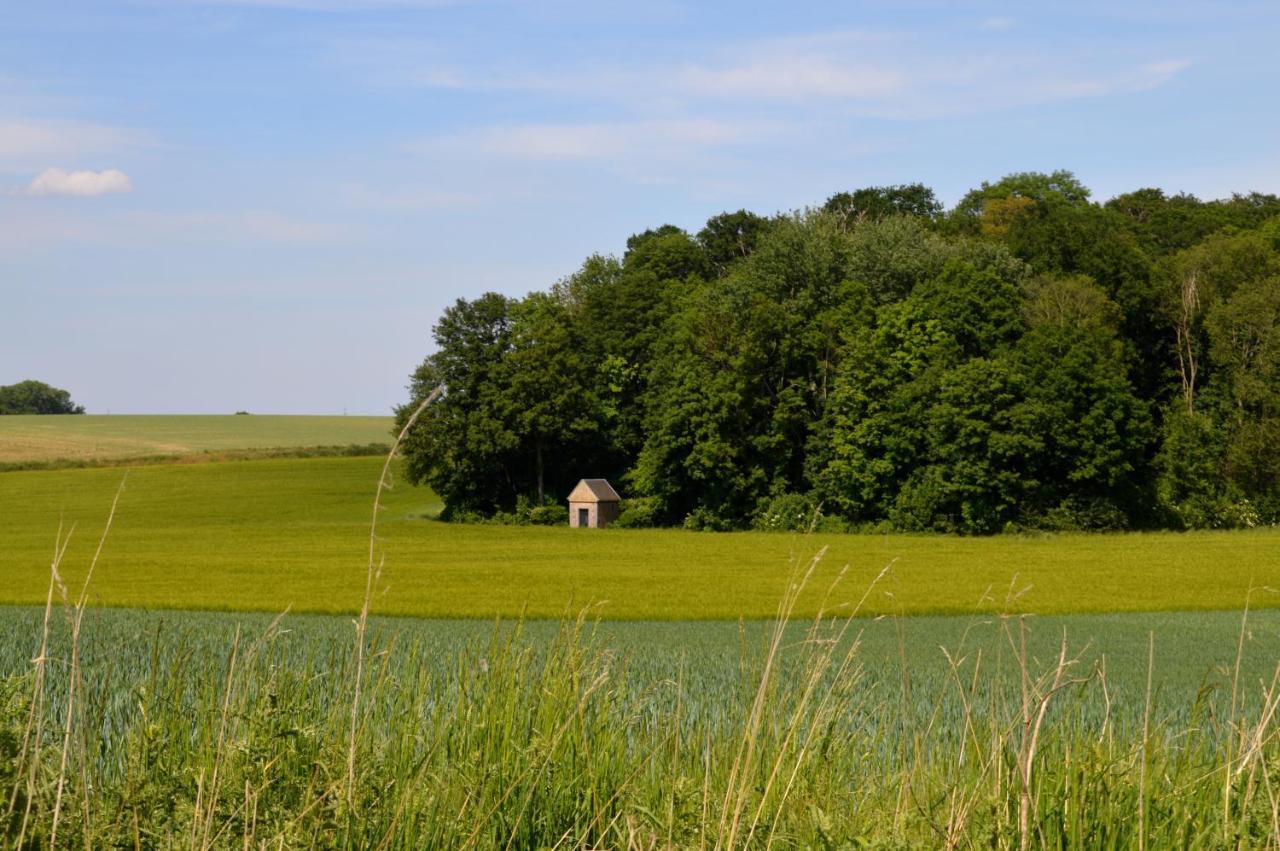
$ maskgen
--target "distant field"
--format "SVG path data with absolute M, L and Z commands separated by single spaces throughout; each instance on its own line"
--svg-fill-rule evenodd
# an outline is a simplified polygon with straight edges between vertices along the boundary
M 795 557 L 806 558 L 823 545 L 830 549 L 801 612 L 815 612 L 821 593 L 845 563 L 851 571 L 830 600 L 843 604 L 858 598 L 883 565 L 894 564 L 867 601 L 866 613 L 970 613 L 1003 609 L 1044 613 L 1228 609 L 1241 607 L 1250 587 L 1280 588 L 1280 530 L 1217 533 L 968 538 L 917 536 L 798 536 L 764 533 L 709 534 L 669 530 L 590 530 L 450 525 L 423 518 L 439 508 L 431 492 L 400 485 L 388 495 L 381 533 L 386 565 L 374 609 L 378 613 L 440 617 L 556 617 L 590 603 L 612 619 L 728 619 L 772 616 Z M 370 507 L 379 458 L 319 458 L 131 468 L 116 523 L 93 583 L 92 602 L 111 606 L 313 612 L 354 612 L 362 595 Z M 76 528 L 63 574 L 77 580 L 89 559 L 122 470 L 101 468 L 0 473 L 0 603 L 43 603 L 58 522 Z M 1258 591 L 1254 606 L 1280 607 L 1275 592 Z
M 390 443 L 391 417 L 348 416 L 196 415 L 81 415 L 73 416 L 0 416 L 0 463 L 64 460 L 121 460 L 151 456 L 169 456 L 222 451 Z

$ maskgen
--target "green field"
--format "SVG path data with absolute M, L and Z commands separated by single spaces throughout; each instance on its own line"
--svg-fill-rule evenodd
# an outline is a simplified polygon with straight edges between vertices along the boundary
M 57 838 L 87 847 L 398 847 L 411 848 L 942 847 L 944 833 L 956 847 L 1136 847 L 1259 847 L 1280 845 L 1280 813 L 1260 784 L 1280 761 L 1276 662 L 1280 648 L 1280 531 L 988 537 L 813 535 L 459 525 L 434 520 L 441 507 L 432 492 L 399 483 L 384 496 L 378 547 L 384 559 L 366 648 L 357 667 L 352 614 L 363 600 L 372 503 L 381 457 L 242 458 L 237 450 L 345 442 L 274 418 L 220 417 L 203 439 L 188 427 L 189 450 L 212 462 L 0 471 L 0 605 L 0 650 L 0 841 L 41 848 Z M 118 511 L 91 585 L 79 642 L 71 641 L 74 612 L 58 605 L 45 633 L 43 608 L 57 532 L 71 533 L 60 577 L 76 594 L 122 480 Z M 798 566 L 827 551 L 772 651 L 771 619 Z M 764 818 L 774 839 L 744 840 L 722 812 Z M 806 622 L 818 609 L 848 613 L 865 593 L 865 616 L 842 635 L 839 621 Z M 170 418 L 137 418 L 132 439 L 157 448 Z M 1025 797 L 1016 772 L 1034 746 L 1035 788 Z M 80 460 L 107 464 L 118 447 L 86 443 Z M 75 438 L 73 417 L 50 422 L 49 443 Z M 1030 705 L 1046 700 L 1042 734 L 1028 739 Z M 1059 642 L 1075 657 L 1054 682 Z
M 238 450 L 338 446 L 389 443 L 392 418 L 367 416 L 171 415 L 78 415 L 70 416 L 0 416 L 0 463 L 121 460 L 161 456 L 182 456 Z
M 1005 610 L 1041 613 L 1231 609 L 1241 607 L 1252 586 L 1255 607 L 1280 606 L 1271 588 L 1280 588 L 1280 529 L 1217 533 L 969 537 L 802 535 L 771 533 L 696 533 L 679 530 L 603 530 L 446 524 L 428 518 L 440 507 L 430 492 L 401 484 L 388 494 L 380 530 L 386 562 L 374 612 L 431 617 L 557 617 L 588 604 L 609 619 L 724 619 L 769 617 L 774 613 L 795 561 L 829 549 L 798 613 L 811 615 L 828 585 L 845 564 L 850 571 L 830 600 L 840 611 L 859 598 L 885 565 L 893 565 L 866 601 L 867 614 L 975 613 Z M 132 468 L 93 588 L 91 602 L 108 606 L 351 613 L 363 593 L 371 501 L 381 461 L 375 458 L 315 458 Z M 76 527 L 63 572 L 72 580 L 85 568 L 124 470 L 99 468 L 0 473 L 1 603 L 43 602 L 58 523 Z
M 1193 706 L 1198 693 L 1206 684 L 1220 691 L 1232 678 L 1243 617 L 1239 611 L 1040 615 L 1027 619 L 1031 652 L 1041 662 L 1051 659 L 1064 632 L 1073 653 L 1082 652 L 1081 665 L 1087 672 L 1104 661 L 1118 716 L 1132 723 L 1141 709 L 1147 673 L 1148 636 L 1154 636 L 1155 652 L 1153 679 L 1161 717 L 1182 716 Z M 742 665 L 763 655 L 768 636 L 768 622 L 690 621 L 601 621 L 592 625 L 601 644 L 618 653 L 635 682 L 651 684 L 685 667 L 685 686 L 694 700 L 724 692 L 740 679 Z M 861 644 L 858 654 L 866 687 L 892 694 L 906 676 L 915 691 L 938 694 L 948 692 L 946 651 L 957 657 L 981 650 L 992 669 L 1009 649 L 999 618 L 955 615 L 861 620 L 855 630 Z M 87 614 L 84 630 L 85 660 L 101 683 L 118 680 L 111 672 L 143 665 L 153 643 L 194 653 L 209 665 L 220 665 L 238 630 L 251 639 L 265 633 L 275 616 L 267 613 L 100 609 Z M 380 641 L 423 648 L 419 654 L 398 653 L 395 664 L 423 664 L 446 677 L 460 654 L 482 652 L 495 633 L 495 623 L 473 619 L 373 618 L 371 629 Z M 341 658 L 350 648 L 354 630 L 349 616 L 289 615 L 282 622 L 285 632 L 278 642 L 288 658 Z M 0 607 L 0 677 L 24 673 L 37 651 L 42 607 Z M 1280 653 L 1280 611 L 1257 611 L 1248 616 L 1240 679 L 1251 686 L 1271 676 Z M 561 626 L 559 621 L 529 621 L 521 626 L 526 644 L 547 647 Z M 801 621 L 791 624 L 788 645 L 797 646 L 809 624 Z M 515 621 L 504 621 L 501 630 L 513 629 Z
M 1266 788 L 1279 756 L 1272 669 L 1280 644 L 1280 613 L 1254 613 L 1238 658 L 1241 617 L 1225 612 L 1065 616 L 1022 619 L 923 617 L 858 622 L 859 644 L 837 624 L 813 629 L 794 622 L 771 644 L 766 623 L 485 624 L 475 621 L 375 619 L 364 675 L 357 673 L 349 618 L 112 610 L 89 611 L 74 655 L 66 619 L 55 616 L 44 653 L 41 609 L 0 609 L 0 802 L 0 835 L 17 847 L 52 847 L 54 833 L 84 847 L 321 848 L 699 848 L 819 848 L 1137 848 L 1264 848 L 1280 841 L 1280 817 Z M 1055 650 L 1063 630 L 1081 654 L 1059 679 Z M 774 840 L 741 841 L 761 821 Z M 68 719 L 74 681 L 89 684 Z M 1044 700 L 1043 721 L 1028 722 L 1028 708 Z M 1154 635 L 1154 666 L 1147 665 L 1147 636 Z

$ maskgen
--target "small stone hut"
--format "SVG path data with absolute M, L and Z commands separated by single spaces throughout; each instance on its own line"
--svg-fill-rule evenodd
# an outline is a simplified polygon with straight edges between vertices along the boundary
M 569 507 L 569 525 L 573 528 L 603 528 L 618 517 L 620 498 L 617 493 L 605 479 L 582 479 L 568 497 Z

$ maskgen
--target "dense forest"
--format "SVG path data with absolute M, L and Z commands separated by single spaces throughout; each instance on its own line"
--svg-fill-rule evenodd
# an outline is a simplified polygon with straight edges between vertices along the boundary
M 924 185 L 874 187 L 836 194 L 819 208 L 767 217 L 741 211 L 716 215 L 695 235 L 668 224 L 630 237 L 622 257 L 592 255 L 568 278 L 519 300 L 493 293 L 452 305 L 434 327 L 435 350 L 414 373 L 400 420 L 437 384 L 446 394 L 424 414 L 405 442 L 408 477 L 440 493 L 449 519 L 550 517 L 580 476 L 607 476 L 625 496 L 623 525 L 678 525 L 706 529 L 807 527 L 992 533 L 1004 530 L 1244 527 L 1280 522 L 1280 197 L 1254 193 L 1211 202 L 1146 188 L 1098 203 L 1070 172 L 1014 174 L 971 191 L 948 211 Z

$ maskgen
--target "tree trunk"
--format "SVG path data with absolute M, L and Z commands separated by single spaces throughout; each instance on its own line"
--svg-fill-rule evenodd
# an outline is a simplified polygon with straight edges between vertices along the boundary
M 1195 319 L 1200 307 L 1198 287 L 1198 271 L 1193 271 L 1184 276 L 1181 286 L 1181 311 L 1177 329 L 1178 357 L 1184 398 L 1188 415 L 1194 414 L 1194 400 L 1198 367 L 1195 348 Z
M 537 488 L 538 506 L 544 505 L 544 476 L 543 447 L 541 437 L 536 442 L 536 458 Z

